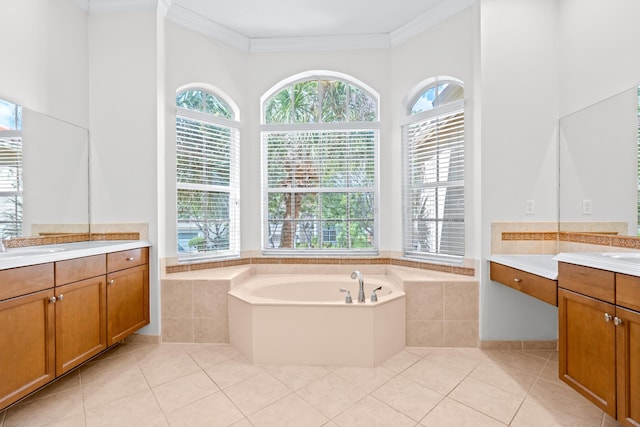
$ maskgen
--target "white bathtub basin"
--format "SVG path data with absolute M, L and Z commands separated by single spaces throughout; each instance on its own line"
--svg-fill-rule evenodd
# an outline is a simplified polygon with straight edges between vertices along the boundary
M 394 282 L 385 276 L 365 276 L 366 303 L 357 303 L 358 283 L 342 275 L 282 275 L 258 274 L 250 277 L 247 281 L 231 290 L 228 295 L 229 325 L 230 343 L 253 363 L 270 364 L 366 366 L 375 366 L 405 348 L 405 294 Z M 340 293 L 339 288 L 349 288 L 354 302 L 350 304 L 345 303 L 345 293 Z M 378 302 L 370 302 L 371 291 L 380 285 L 383 289 L 378 292 Z

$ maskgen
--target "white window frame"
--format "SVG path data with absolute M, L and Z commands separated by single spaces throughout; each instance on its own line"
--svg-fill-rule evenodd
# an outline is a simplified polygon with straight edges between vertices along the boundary
M 178 208 L 177 204 L 178 198 L 177 194 L 179 190 L 198 190 L 229 193 L 229 249 L 225 250 L 206 251 L 194 253 L 177 253 L 179 262 L 186 262 L 210 259 L 223 259 L 236 258 L 240 256 L 240 161 L 239 157 L 240 143 L 240 121 L 217 116 L 203 112 L 182 107 L 175 107 L 177 132 L 177 119 L 182 118 L 203 123 L 214 126 L 224 128 L 230 131 L 230 159 L 229 186 L 188 183 L 182 183 L 178 181 L 177 164 L 178 154 L 177 137 L 176 133 L 176 253 L 178 243 L 177 239 L 179 230 Z M 199 87 L 183 87 L 177 91 L 176 95 L 188 90 L 198 90 L 208 93 L 221 100 L 229 107 L 233 118 L 239 117 L 236 105 L 226 96 L 215 90 Z
M 462 253 L 453 255 L 435 251 L 413 250 L 412 218 L 414 213 L 412 211 L 410 179 L 410 170 L 413 166 L 410 159 L 409 126 L 418 124 L 441 117 L 447 117 L 459 112 L 463 112 L 463 129 L 464 125 L 465 104 L 464 99 L 450 102 L 438 107 L 416 113 L 411 112 L 413 105 L 423 94 L 433 87 L 449 82 L 464 87 L 463 83 L 455 79 L 441 78 L 433 80 L 426 84 L 421 84 L 419 90 L 415 91 L 413 96 L 403 106 L 404 117 L 400 121 L 402 132 L 402 171 L 403 177 L 402 181 L 403 201 L 403 252 L 405 257 L 414 258 L 454 265 L 461 265 L 464 260 L 466 234 L 465 219 L 465 213 L 462 214 L 463 222 Z M 445 181 L 434 184 L 426 184 L 423 186 L 436 189 L 447 187 L 452 184 L 465 189 L 464 179 L 460 181 Z M 432 222 L 437 225 L 440 219 L 438 218 Z M 464 204 L 465 196 L 463 192 L 462 200 Z M 463 145 L 466 138 L 466 134 L 463 138 Z
M 263 255 L 302 256 L 374 256 L 379 254 L 379 186 L 380 98 L 377 92 L 364 83 L 344 74 L 326 71 L 307 72 L 296 75 L 282 81 L 273 87 L 261 97 L 261 119 L 260 132 L 261 136 L 262 198 L 262 237 L 261 242 Z M 373 243 L 371 248 L 362 249 L 282 248 L 268 248 L 268 242 L 269 236 L 268 199 L 270 191 L 268 187 L 268 167 L 267 162 L 268 156 L 267 135 L 272 132 L 294 132 L 351 131 L 361 130 L 374 131 L 374 187 L 358 188 L 358 192 L 372 191 L 374 195 L 373 230 Z M 311 80 L 339 80 L 347 84 L 355 86 L 376 100 L 376 121 L 316 123 L 271 124 L 265 124 L 265 106 L 272 97 L 288 86 Z M 327 189 L 314 187 L 313 192 L 349 192 L 350 188 L 335 188 Z M 295 193 L 303 193 L 304 189 L 298 188 Z M 322 229 L 318 232 L 323 233 Z

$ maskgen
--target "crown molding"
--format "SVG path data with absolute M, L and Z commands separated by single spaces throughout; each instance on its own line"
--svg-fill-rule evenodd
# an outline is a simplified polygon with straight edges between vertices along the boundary
M 212 38 L 219 40 L 231 46 L 245 51 L 249 51 L 250 43 L 250 39 L 245 36 L 214 22 L 178 5 L 172 4 L 166 16 L 174 22 L 185 27 L 201 33 Z
M 406 42 L 447 19 L 470 6 L 476 1 L 474 0 L 447 0 L 446 2 L 442 2 L 437 5 L 428 11 L 420 15 L 403 26 L 393 31 L 389 35 L 391 48 L 397 46 Z

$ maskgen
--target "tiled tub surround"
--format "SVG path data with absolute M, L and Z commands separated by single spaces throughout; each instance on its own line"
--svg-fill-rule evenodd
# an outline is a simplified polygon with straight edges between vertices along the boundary
M 304 274 L 257 274 L 229 292 L 229 337 L 231 345 L 253 363 L 307 365 L 321 366 L 332 365 L 371 367 L 379 364 L 405 348 L 405 294 L 394 281 L 385 276 L 367 276 L 363 282 L 365 299 L 363 303 L 357 302 L 359 293 L 358 282 L 345 275 L 329 274 L 318 275 Z M 341 289 L 350 291 L 352 302 L 347 303 Z M 377 289 L 377 301 L 370 301 L 373 289 Z
M 361 270 L 366 281 L 368 276 L 382 275 L 391 278 L 405 292 L 406 346 L 453 347 L 478 347 L 479 295 L 478 282 L 474 277 L 413 268 L 385 265 L 355 265 L 337 264 L 330 266 L 331 273 L 343 275 L 347 279 L 353 270 Z M 166 274 L 162 277 L 162 341 L 167 342 L 200 343 L 229 343 L 227 292 L 255 274 L 326 274 L 328 265 L 290 264 L 253 264 L 249 265 Z

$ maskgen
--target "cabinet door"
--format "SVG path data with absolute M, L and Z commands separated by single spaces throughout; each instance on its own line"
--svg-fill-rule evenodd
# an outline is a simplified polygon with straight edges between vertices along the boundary
M 632 426 L 640 426 L 640 313 L 624 309 L 618 307 L 616 311 L 617 322 L 616 335 L 617 345 L 618 419 L 623 425 Z
M 97 354 L 106 348 L 106 280 L 105 275 L 54 288 L 57 296 L 56 309 L 56 376 L 64 373 Z
M 11 299 L 0 302 L 0 410 L 54 379 L 55 375 L 55 360 L 54 311 L 53 289 L 50 289 Z
M 616 351 L 615 347 L 616 329 L 614 324 L 615 306 L 592 298 L 563 289 L 559 289 L 558 293 L 559 321 L 559 378 L 613 417 L 616 417 Z
M 107 318 L 108 325 L 107 332 L 109 346 L 121 340 L 149 323 L 149 290 L 148 265 L 142 265 L 137 267 L 126 269 L 107 275 L 107 305 L 108 309 Z

